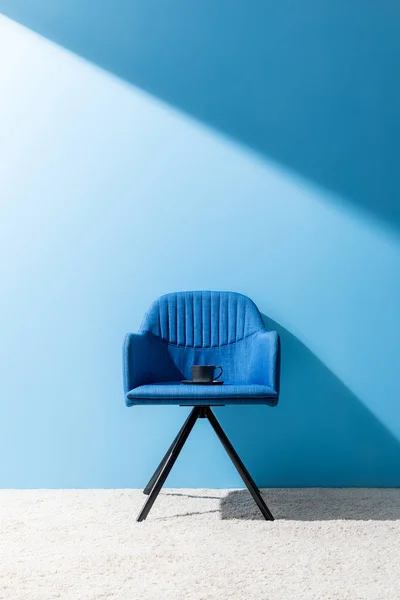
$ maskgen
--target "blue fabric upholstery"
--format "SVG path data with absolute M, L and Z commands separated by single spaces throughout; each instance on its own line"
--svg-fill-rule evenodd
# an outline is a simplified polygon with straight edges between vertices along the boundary
M 148 400 L 152 400 L 151 404 L 172 404 L 179 400 L 179 404 L 185 404 L 189 405 L 198 404 L 242 404 L 250 402 L 256 404 L 260 403 L 264 404 L 267 403 L 274 407 L 277 402 L 277 393 L 270 387 L 265 385 L 255 384 L 224 384 L 220 386 L 211 386 L 183 385 L 179 382 L 148 384 L 133 389 L 127 394 L 127 398 L 137 405 L 142 400 L 141 404 L 146 404 Z
M 146 314 L 138 334 L 127 334 L 124 347 L 124 383 L 125 399 L 128 406 L 139 404 L 267 404 L 273 406 L 277 405 L 279 394 L 280 362 L 280 348 L 278 332 L 266 330 L 259 312 L 254 303 L 244 295 L 231 292 L 218 292 L 200 291 L 168 294 L 155 301 Z M 225 383 L 221 386 L 194 386 L 178 383 L 183 379 L 191 379 L 191 367 L 195 364 L 222 365 L 224 370 L 222 379 Z

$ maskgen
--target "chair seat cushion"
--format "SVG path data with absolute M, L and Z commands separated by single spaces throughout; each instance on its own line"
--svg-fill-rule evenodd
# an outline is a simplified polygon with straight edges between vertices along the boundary
M 277 404 L 278 396 L 276 392 L 271 388 L 267 386 L 258 384 L 233 384 L 225 383 L 222 385 L 199 385 L 183 384 L 179 382 L 164 382 L 144 385 L 139 386 L 129 391 L 126 396 L 126 402 L 128 406 L 142 404 L 162 404 L 195 405 L 222 404 L 267 404 L 274 407 Z

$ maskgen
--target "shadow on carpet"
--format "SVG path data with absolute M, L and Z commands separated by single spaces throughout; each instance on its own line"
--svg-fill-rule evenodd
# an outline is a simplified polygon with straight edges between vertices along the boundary
M 303 521 L 352 520 L 400 520 L 400 489 L 334 489 L 320 488 L 316 489 L 277 489 L 263 490 L 263 497 L 276 519 Z M 264 519 L 247 490 L 243 489 L 228 492 L 220 501 L 221 519 Z

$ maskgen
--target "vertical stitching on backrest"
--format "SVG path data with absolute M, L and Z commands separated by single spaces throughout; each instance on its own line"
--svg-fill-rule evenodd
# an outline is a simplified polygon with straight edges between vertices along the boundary
M 210 292 L 209 295 L 210 318 L 209 321 L 209 346 L 212 347 L 212 337 L 213 321 L 212 316 L 213 318 L 213 311 L 212 292 Z
M 210 315 L 209 316 L 209 346 L 211 349 L 212 345 L 212 292 L 209 292 L 209 301 L 208 299 L 209 311 Z
M 200 290 L 195 292 L 180 292 L 166 295 L 156 300 L 146 314 L 142 323 L 141 329 L 150 331 L 173 344 L 186 347 L 205 348 L 229 344 L 251 335 L 255 328 L 266 328 L 255 304 L 249 299 L 239 294 L 207 290 Z M 198 329 L 196 339 L 194 341 L 194 333 L 195 325 L 200 326 L 200 333 Z M 176 306 L 171 306 L 172 301 L 176 302 Z M 183 340 L 181 335 L 183 325 Z M 205 319 L 210 319 L 208 324 Z M 193 335 L 193 341 L 189 336 Z M 230 331 L 232 326 L 232 336 Z
M 161 304 L 159 299 L 158 302 L 158 319 L 159 323 L 160 337 L 163 338 L 162 324 L 161 319 Z
M 228 293 L 226 306 L 227 318 L 227 334 L 226 343 L 229 343 L 229 315 L 230 301 L 230 297 Z
M 219 293 L 218 296 L 218 346 L 222 345 L 221 344 L 221 340 L 220 335 L 221 330 L 220 326 L 221 320 L 221 293 Z
M 203 291 L 201 291 L 200 296 L 200 347 L 203 348 L 203 321 Z
M 244 320 L 243 327 L 243 337 L 245 336 L 246 326 L 247 307 L 247 302 L 246 301 L 244 309 L 244 313 L 243 322 Z
M 238 321 L 239 315 L 238 298 L 236 295 L 235 300 L 236 311 L 235 322 L 235 341 L 239 340 L 238 339 L 239 333 L 239 325 Z
M 176 342 L 178 345 L 179 341 L 178 337 L 179 333 L 178 314 L 178 294 L 175 294 L 175 320 L 176 338 Z
M 192 298 L 192 331 L 193 343 L 193 347 L 195 347 L 195 339 L 194 322 L 194 295 L 193 293 L 191 294 Z
M 184 325 L 183 329 L 184 343 L 185 347 L 187 345 L 186 326 L 186 317 L 187 319 L 186 312 L 186 291 L 184 294 L 184 304 L 183 319 Z
M 213 329 L 212 320 L 212 296 L 210 291 L 208 294 L 209 319 L 209 339 L 208 344 L 210 348 L 212 345 L 212 327 Z
M 171 333 L 170 322 L 169 305 L 169 298 L 167 298 L 166 306 L 167 308 L 167 326 L 168 336 L 168 340 L 171 341 Z

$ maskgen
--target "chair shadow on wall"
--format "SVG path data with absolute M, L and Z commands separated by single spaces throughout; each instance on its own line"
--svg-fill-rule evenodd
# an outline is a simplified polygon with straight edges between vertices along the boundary
M 226 407 L 218 410 L 218 418 L 260 488 L 318 488 L 314 489 L 267 489 L 265 498 L 276 518 L 309 520 L 344 519 L 400 519 L 400 490 L 320 489 L 325 488 L 394 488 L 400 486 L 400 443 L 373 414 L 302 342 L 280 325 L 263 315 L 267 328 L 279 330 L 282 344 L 282 370 L 280 402 L 276 408 L 262 407 Z M 221 502 L 221 518 L 262 518 L 247 491 L 243 489 L 230 492 Z
M 400 489 L 389 489 L 400 487 L 400 443 L 360 400 L 299 340 L 282 326 L 263 315 L 267 329 L 280 331 L 282 346 L 282 369 L 280 402 L 276 408 L 234 406 L 214 409 L 224 429 L 258 485 L 263 491 L 264 498 L 276 519 L 288 519 L 309 521 L 345 519 L 358 520 L 400 520 Z M 221 519 L 263 519 L 247 489 L 231 490 L 225 495 L 194 493 L 189 494 L 170 490 L 165 494 L 190 498 L 220 501 L 218 509 Z M 217 511 L 216 510 L 189 512 L 175 516 L 196 515 Z

